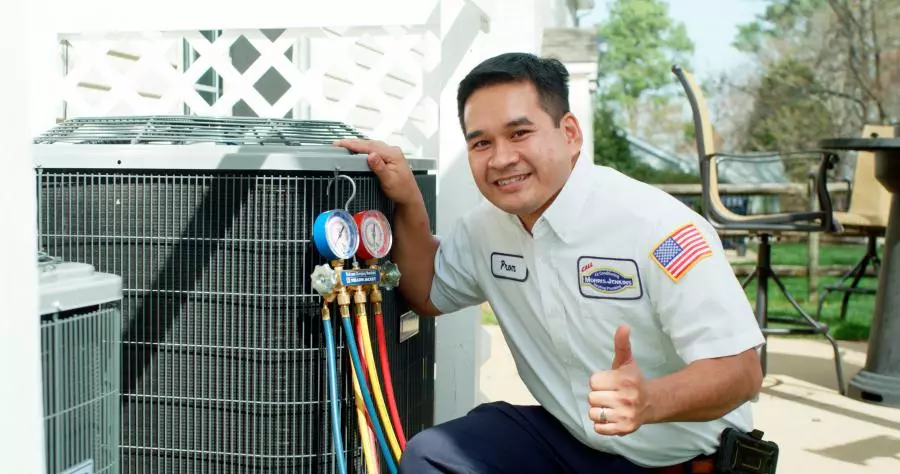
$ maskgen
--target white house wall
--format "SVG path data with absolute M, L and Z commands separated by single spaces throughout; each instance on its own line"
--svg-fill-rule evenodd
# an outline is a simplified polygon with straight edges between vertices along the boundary
M 235 8 L 225 8 L 225 4 L 218 0 L 155 0 L 144 8 L 136 7 L 135 3 L 116 0 L 83 0 L 75 2 L 59 0 L 34 0 L 46 4 L 42 22 L 50 30 L 61 33 L 84 32 L 106 32 L 112 29 L 119 32 L 140 32 L 161 29 L 170 30 L 254 29 L 287 28 L 351 27 L 395 25 L 420 25 L 429 23 L 438 0 L 344 0 L 324 4 L 314 0 L 300 0 L 288 2 L 281 0 L 255 0 L 250 4 L 234 4 Z M 108 18 L 115 18 L 113 23 Z
M 570 95 L 569 99 L 571 112 L 576 116 L 581 126 L 583 138 L 582 155 L 593 161 L 594 155 L 593 119 L 594 102 L 593 98 L 596 88 L 597 68 L 596 63 L 570 63 L 566 65 L 570 75 Z
M 34 199 L 33 174 L 30 149 L 32 90 L 29 71 L 29 50 L 22 47 L 23 41 L 34 39 L 27 20 L 34 17 L 37 9 L 35 3 L 14 2 L 4 5 L 0 20 L 0 52 L 5 70 L 0 90 L 0 134 L 2 170 L 0 174 L 0 218 L 5 229 L 0 235 L 0 323 L 0 434 L 0 454 L 4 471 L 19 473 L 44 473 L 40 343 L 38 308 L 36 242 L 36 205 Z

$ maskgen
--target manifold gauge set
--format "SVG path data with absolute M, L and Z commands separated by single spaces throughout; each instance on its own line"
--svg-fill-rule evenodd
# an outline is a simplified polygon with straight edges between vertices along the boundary
M 319 214 L 313 224 L 313 238 L 316 249 L 329 262 L 350 260 L 355 256 L 366 262 L 384 258 L 390 252 L 393 242 L 391 226 L 386 216 L 378 210 L 364 210 L 352 215 L 344 209 L 333 209 Z M 341 283 L 345 286 L 378 284 L 383 288 L 390 290 L 395 287 L 399 281 L 398 269 L 392 262 L 383 262 L 380 270 L 376 268 L 346 268 L 340 273 Z M 336 276 L 329 265 L 319 265 L 313 272 L 314 289 L 321 294 L 329 294 L 334 285 Z
M 334 209 L 323 212 L 316 217 L 313 224 L 313 242 L 318 253 L 328 261 L 316 266 L 310 276 L 313 290 L 322 295 L 323 303 L 321 310 L 326 344 L 333 444 L 337 453 L 342 453 L 343 440 L 340 429 L 336 376 L 336 355 L 330 305 L 336 303 L 355 377 L 355 395 L 357 415 L 367 472 L 373 474 L 380 471 L 376 461 L 379 450 L 390 474 L 396 474 L 397 466 L 405 446 L 405 437 L 393 393 L 382 311 L 383 296 L 380 289 L 390 290 L 399 284 L 400 272 L 396 265 L 388 261 L 380 262 L 390 252 L 393 242 L 391 226 L 386 216 L 378 210 L 364 210 L 351 215 L 347 209 L 355 192 L 355 185 L 350 177 L 342 176 L 350 180 L 354 192 L 343 209 Z M 376 361 L 368 328 L 367 309 L 368 303 L 372 303 L 380 358 Z M 336 456 L 338 474 L 346 474 L 347 466 L 343 455 Z M 381 367 L 381 377 L 385 383 L 385 395 L 381 394 L 381 382 L 375 367 L 379 360 Z M 378 437 L 377 449 L 374 442 L 365 435 L 368 429 Z M 368 378 L 372 384 L 370 390 L 363 370 L 368 370 Z M 354 316 L 357 330 L 352 322 Z M 360 342 L 357 348 L 356 335 Z

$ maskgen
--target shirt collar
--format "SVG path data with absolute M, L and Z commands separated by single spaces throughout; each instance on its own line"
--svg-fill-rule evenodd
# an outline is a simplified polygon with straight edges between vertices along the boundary
M 570 243 L 580 228 L 579 221 L 583 210 L 588 201 L 589 192 L 592 188 L 592 181 L 589 176 L 593 164 L 588 156 L 581 154 L 577 160 L 570 175 L 552 204 L 547 208 L 538 221 L 545 220 L 557 235 L 566 243 Z

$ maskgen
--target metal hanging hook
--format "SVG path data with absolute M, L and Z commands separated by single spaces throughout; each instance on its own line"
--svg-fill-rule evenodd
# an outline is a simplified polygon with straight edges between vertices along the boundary
M 332 184 L 339 178 L 343 178 L 347 179 L 350 183 L 351 187 L 351 193 L 349 197 L 344 206 L 344 210 L 349 212 L 349 205 L 353 200 L 355 196 L 356 192 L 356 188 L 355 181 L 350 177 L 346 175 L 336 173 L 334 179 L 330 180 L 327 186 L 326 191 L 326 196 L 330 195 L 330 189 Z

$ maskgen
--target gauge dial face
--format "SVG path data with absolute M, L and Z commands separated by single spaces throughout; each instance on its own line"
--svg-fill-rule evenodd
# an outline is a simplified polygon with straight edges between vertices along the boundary
M 363 212 L 359 220 L 359 229 L 362 245 L 367 253 L 373 258 L 382 258 L 388 254 L 391 248 L 392 242 L 392 233 L 390 225 L 385 215 L 379 211 L 372 210 Z
M 325 237 L 328 247 L 335 256 L 340 259 L 349 259 L 355 254 L 359 243 L 357 226 L 352 217 L 344 211 L 338 210 L 330 212 L 325 223 Z

